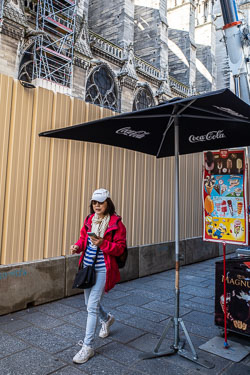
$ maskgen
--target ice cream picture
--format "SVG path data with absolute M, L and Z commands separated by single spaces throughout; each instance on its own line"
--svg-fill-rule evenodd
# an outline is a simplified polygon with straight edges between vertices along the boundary
M 205 162 L 205 167 L 209 174 L 211 174 L 211 172 L 214 168 L 214 157 L 212 152 L 208 151 L 207 153 L 206 151 Z
M 216 180 L 215 180 L 214 176 L 207 176 L 205 179 L 205 185 L 206 191 L 210 196 L 211 194 L 211 193 L 215 184 Z
M 227 159 L 227 165 L 228 173 L 230 173 L 232 168 L 232 161 L 229 157 L 229 159 Z
M 207 195 L 205 199 L 205 208 L 206 212 L 210 215 L 213 212 L 214 208 L 214 204 L 210 196 L 211 195 Z
M 237 204 L 237 211 L 238 215 L 240 215 L 242 211 L 243 205 L 243 203 L 238 201 Z
M 216 202 L 215 204 L 217 212 L 219 213 L 221 210 L 221 202 Z
M 242 191 L 242 189 L 240 188 L 236 188 L 234 189 L 235 195 L 239 197 L 241 195 Z
M 225 216 L 225 215 L 227 211 L 227 204 L 225 200 L 223 200 L 221 204 L 221 211 L 223 216 Z
M 217 168 L 219 172 L 220 175 L 221 173 L 221 172 L 223 165 L 221 161 L 218 161 L 217 164 Z
M 227 202 L 231 216 L 235 215 L 234 214 L 233 209 L 232 200 L 228 200 Z
M 240 220 L 235 220 L 234 225 L 234 233 L 236 237 L 237 237 L 237 236 L 240 232 L 241 228 L 241 224 Z
M 239 174 L 242 168 L 242 161 L 239 157 L 236 161 L 236 167 L 238 171 Z

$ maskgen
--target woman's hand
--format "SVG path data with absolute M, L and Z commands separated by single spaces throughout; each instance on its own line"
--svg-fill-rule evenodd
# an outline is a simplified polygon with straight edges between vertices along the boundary
M 78 249 L 79 251 L 79 246 L 77 245 L 71 245 L 70 250 L 72 255 L 76 253 L 77 253 Z
M 99 237 L 96 237 L 90 236 L 92 244 L 98 247 L 100 247 L 103 242 L 103 238 Z

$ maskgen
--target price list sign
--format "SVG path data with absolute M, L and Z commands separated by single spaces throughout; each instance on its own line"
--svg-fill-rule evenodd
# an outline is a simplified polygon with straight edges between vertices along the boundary
M 209 151 L 204 153 L 203 185 L 202 189 L 203 195 L 203 240 L 217 242 L 248 244 L 248 214 L 247 210 L 248 206 L 247 198 L 246 149 L 239 150 L 222 150 L 213 152 Z

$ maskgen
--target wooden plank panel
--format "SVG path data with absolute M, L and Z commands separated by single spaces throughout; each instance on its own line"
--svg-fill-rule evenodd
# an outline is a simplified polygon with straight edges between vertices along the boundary
M 124 150 L 124 155 L 123 164 L 121 165 L 121 169 L 123 177 L 122 194 L 122 201 L 121 214 L 122 218 L 127 230 L 127 239 L 129 246 L 132 242 L 133 222 L 131 219 L 133 208 L 134 203 L 133 196 L 134 181 L 135 171 L 135 152 L 128 150 Z
M 132 230 L 132 245 L 144 244 L 144 234 L 143 219 L 144 211 L 145 193 L 144 189 L 145 183 L 144 184 L 145 162 L 145 155 L 141 153 L 135 153 L 135 161 L 134 184 L 134 189 L 133 191 L 134 199 L 132 215 L 131 219 L 133 220 Z
M 64 214 L 64 227 L 63 231 L 62 254 L 64 255 L 70 253 L 70 245 L 76 242 L 79 236 L 79 229 L 82 223 L 80 222 L 81 212 L 81 202 L 82 180 L 83 167 L 84 149 L 84 142 L 69 141 L 68 148 L 67 170 L 66 177 L 65 205 Z M 88 109 L 83 101 L 75 99 L 76 100 L 71 100 L 70 117 L 70 124 L 76 124 L 85 122 L 87 117 L 86 107 Z
M 49 153 L 51 140 L 47 138 L 41 138 L 37 135 L 43 131 L 51 129 L 51 115 L 54 95 L 52 91 L 46 90 L 38 87 L 34 92 L 34 99 L 33 110 L 32 127 L 30 147 L 30 153 L 29 174 L 28 183 L 27 206 L 25 239 L 24 252 L 24 261 L 29 261 L 43 258 L 45 229 L 46 223 L 46 207 L 48 184 Z
M 163 197 L 164 195 L 163 204 L 164 208 L 163 217 L 163 241 L 173 241 L 175 232 L 175 205 L 174 201 L 175 197 L 175 185 L 174 172 L 175 174 L 174 165 L 174 157 L 164 158 L 164 171 L 163 184 L 164 188 Z
M 7 172 L 8 154 L 9 139 L 10 127 L 11 107 L 12 103 L 12 97 L 13 79 L 4 75 L 0 74 L 0 112 L 1 116 L 0 127 L 0 148 L 1 152 L 0 163 L 0 190 L 1 194 L 0 195 L 0 259 L 1 261 L 2 245 L 2 236 L 4 215 L 5 201 L 6 179 Z
M 18 81 L 14 81 L 13 88 L 12 107 L 11 114 L 8 157 L 8 163 L 6 183 L 6 190 L 2 244 L 2 257 L 1 264 L 8 264 L 23 261 L 24 251 L 25 224 L 27 197 L 27 191 L 29 167 L 29 159 L 31 131 L 33 100 L 34 91 L 25 89 L 21 85 Z
M 154 227 L 153 223 L 154 219 L 155 195 L 154 196 L 155 166 L 155 158 L 150 155 L 145 155 L 145 164 L 146 162 L 144 173 L 144 196 L 143 223 L 144 231 L 143 242 L 146 244 L 152 243 L 151 242 L 154 237 Z
M 122 216 L 123 221 L 124 221 L 124 217 L 122 215 L 123 199 L 124 179 L 124 175 L 123 171 L 124 171 L 123 165 L 124 165 L 125 150 L 120 148 L 113 147 L 112 150 L 111 168 L 110 175 L 110 190 L 111 198 L 115 205 L 116 211 L 118 215 Z
M 154 191 L 154 197 L 155 195 L 154 202 L 155 202 L 154 209 L 153 221 L 154 231 L 154 237 L 151 238 L 154 243 L 158 243 L 163 241 L 163 218 L 164 214 L 163 213 L 166 209 L 163 204 L 164 190 L 163 180 L 164 178 L 164 159 L 158 159 L 154 158 L 155 168 Z
M 15 80 L 12 91 L 12 79 L 0 76 L 1 89 L 0 96 L 4 91 L 4 99 L 0 100 L 0 108 L 2 117 L 0 146 L 2 150 L 0 184 L 1 191 L 0 206 L 0 241 L 2 236 L 2 249 L 1 262 L 5 264 L 26 260 L 32 260 L 67 254 L 70 246 L 78 237 L 83 220 L 89 211 L 89 203 L 93 190 L 100 187 L 109 189 L 118 213 L 122 216 L 128 230 L 128 245 L 134 245 L 174 240 L 175 197 L 174 174 L 174 158 L 158 159 L 143 154 L 108 146 L 81 142 L 38 138 L 38 132 L 93 120 L 115 114 L 110 111 L 45 89 L 26 90 Z M 180 171 L 180 197 L 181 203 L 180 232 L 181 239 L 201 235 L 201 170 L 202 154 L 181 156 Z
M 46 224 L 44 254 L 44 258 L 60 256 L 62 251 L 63 226 L 64 220 L 65 187 L 68 142 L 65 140 L 52 139 L 50 146 L 50 156 L 49 171 L 48 186 Z M 70 106 L 70 98 L 61 94 L 55 94 L 54 97 L 52 119 L 52 128 L 59 128 L 63 126 L 67 126 L 69 122 Z

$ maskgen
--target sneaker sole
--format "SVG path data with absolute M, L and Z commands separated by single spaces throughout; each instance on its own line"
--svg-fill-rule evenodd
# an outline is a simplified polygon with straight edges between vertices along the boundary
M 114 316 L 110 322 L 109 326 L 110 328 L 115 321 L 115 319 Z M 101 338 L 105 338 L 109 336 L 109 333 L 105 335 L 101 335 L 99 334 L 100 339 Z
M 85 363 L 91 358 L 94 356 L 94 353 L 93 353 L 89 356 L 90 357 L 82 361 L 77 361 L 73 359 L 73 363 L 77 364 L 81 364 Z

